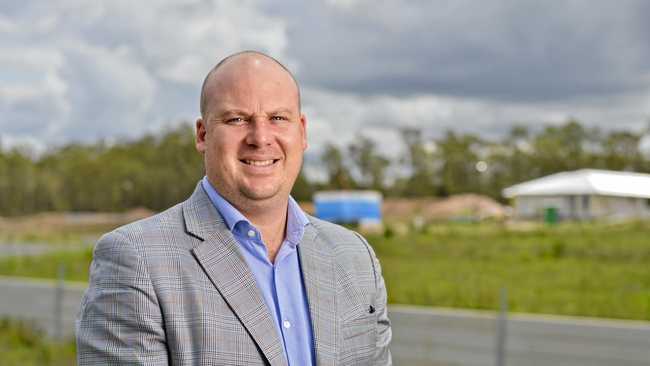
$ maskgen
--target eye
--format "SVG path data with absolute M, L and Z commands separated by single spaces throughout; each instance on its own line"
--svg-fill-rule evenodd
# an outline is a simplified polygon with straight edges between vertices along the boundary
M 241 125 L 247 122 L 246 121 L 243 117 L 232 117 L 230 118 L 229 118 L 224 121 L 226 124 L 233 125 Z
M 287 117 L 280 115 L 274 115 L 276 116 L 272 116 L 271 119 L 273 121 L 287 121 L 288 119 Z

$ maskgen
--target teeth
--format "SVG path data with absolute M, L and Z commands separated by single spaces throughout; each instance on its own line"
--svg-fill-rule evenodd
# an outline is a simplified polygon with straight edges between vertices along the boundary
M 272 164 L 273 164 L 273 160 L 244 160 L 246 164 L 256 166 L 268 166 Z

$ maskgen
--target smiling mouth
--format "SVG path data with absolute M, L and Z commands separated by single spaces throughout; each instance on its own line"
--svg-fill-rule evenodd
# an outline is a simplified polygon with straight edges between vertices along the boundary
M 258 160 L 256 160 L 242 159 L 241 162 L 248 165 L 262 167 L 269 166 L 275 164 L 279 159 Z

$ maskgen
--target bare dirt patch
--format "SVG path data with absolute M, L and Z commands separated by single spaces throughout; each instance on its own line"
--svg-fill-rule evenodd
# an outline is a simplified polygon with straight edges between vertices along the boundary
M 474 220 L 481 220 L 489 218 L 498 219 L 502 219 L 506 217 L 507 211 L 507 207 L 492 199 L 486 196 L 475 194 L 461 194 L 443 198 L 432 197 L 414 198 L 385 198 L 383 202 L 382 210 L 385 221 L 409 221 L 416 217 L 421 217 L 424 221 L 467 219 Z M 307 213 L 314 214 L 314 205 L 310 202 L 300 202 L 300 205 Z
M 77 240 L 79 237 L 94 236 L 130 222 L 150 216 L 154 212 L 141 208 L 137 208 L 121 213 L 73 212 L 45 212 L 26 216 L 6 218 L 0 217 L 0 242 L 8 243 L 19 242 L 40 242 Z

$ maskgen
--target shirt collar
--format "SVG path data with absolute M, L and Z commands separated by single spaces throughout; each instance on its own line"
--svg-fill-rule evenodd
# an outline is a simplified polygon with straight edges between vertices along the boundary
M 286 239 L 292 246 L 297 246 L 302 239 L 304 234 L 305 226 L 309 224 L 309 221 L 307 217 L 296 201 L 289 195 L 287 218 L 287 222 Z
M 253 227 L 249 220 L 229 202 L 222 197 L 209 181 L 205 175 L 201 182 L 204 190 L 217 210 L 224 220 L 229 230 L 234 234 L 236 226 L 239 222 L 245 222 L 248 226 Z M 288 202 L 286 240 L 293 246 L 297 245 L 301 240 L 304 233 L 304 227 L 310 223 L 306 215 L 295 200 L 290 196 Z
M 224 220 L 229 230 L 233 232 L 236 224 L 242 221 L 250 224 L 250 222 L 231 204 L 221 196 L 208 180 L 205 175 L 201 183 L 205 191 L 213 204 Z

